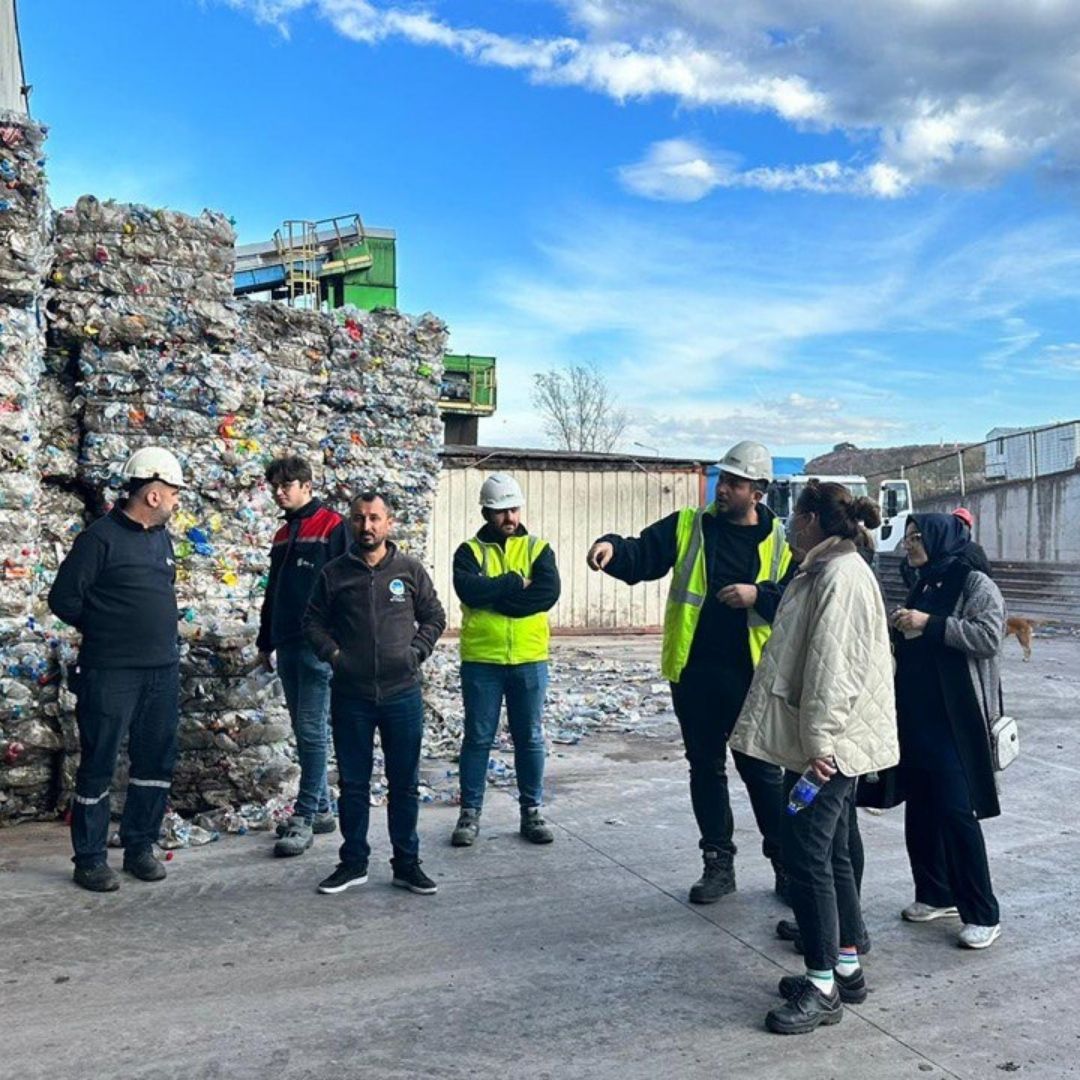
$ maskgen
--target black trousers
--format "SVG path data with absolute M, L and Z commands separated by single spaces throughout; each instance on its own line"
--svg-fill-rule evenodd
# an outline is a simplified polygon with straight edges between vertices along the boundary
M 838 961 L 840 946 L 856 946 L 866 939 L 858 888 L 849 850 L 851 817 L 856 811 L 854 800 L 855 779 L 836 773 L 821 789 L 811 804 L 796 814 L 783 816 L 783 854 L 791 901 L 802 939 L 807 969 L 824 971 L 833 969 Z M 798 774 L 789 771 L 784 774 L 788 790 L 798 778 Z
M 689 668 L 683 672 L 680 682 L 672 685 L 674 710 L 679 721 L 690 771 L 690 792 L 693 809 L 700 832 L 701 849 L 716 849 L 732 858 L 737 850 L 733 841 L 734 823 L 730 800 L 726 764 L 729 737 L 742 707 L 752 676 L 752 671 L 718 668 L 708 670 Z M 785 797 L 782 771 L 778 766 L 732 751 L 735 766 L 747 788 L 758 829 L 763 838 L 762 852 L 778 866 L 782 860 L 780 829 Z
M 157 668 L 84 669 L 77 675 L 77 719 L 81 750 L 71 828 L 75 865 L 86 868 L 106 863 L 110 808 L 110 789 L 123 737 L 127 735 L 131 768 L 120 832 L 124 849 L 132 854 L 149 849 L 159 836 L 178 749 L 179 667 L 175 664 Z
M 937 907 L 956 906 L 963 922 L 986 926 L 996 925 L 1000 920 L 999 906 L 993 890 L 983 834 L 971 804 L 966 779 L 957 760 L 952 767 L 934 771 L 904 766 L 905 802 L 905 838 L 915 886 L 915 900 Z

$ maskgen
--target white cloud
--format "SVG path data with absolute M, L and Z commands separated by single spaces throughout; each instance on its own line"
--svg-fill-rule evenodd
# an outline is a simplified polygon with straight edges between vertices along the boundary
M 737 175 L 736 183 L 776 190 L 838 191 L 892 198 L 929 183 L 978 187 L 1034 162 L 1072 182 L 1080 168 L 1080 87 L 1076 58 L 1080 53 L 1080 5 L 1070 0 L 994 0 L 875 0 L 839 5 L 833 0 L 726 0 L 722 5 L 682 0 L 548 0 L 565 12 L 571 33 L 560 37 L 531 38 L 454 25 L 423 8 L 364 0 L 224 0 L 283 30 L 305 9 L 317 13 L 344 36 L 369 45 L 394 36 L 421 46 L 448 49 L 475 63 L 519 70 L 538 83 L 579 86 L 622 102 L 663 96 L 686 108 L 728 108 L 771 112 L 799 129 L 842 131 L 863 143 L 864 157 L 850 162 L 796 163 L 781 169 L 751 169 Z M 661 198 L 687 198 L 677 192 L 719 186 L 727 174 L 709 175 L 710 158 L 700 158 L 700 175 L 658 181 Z M 638 187 L 650 192 L 649 174 L 641 172 Z

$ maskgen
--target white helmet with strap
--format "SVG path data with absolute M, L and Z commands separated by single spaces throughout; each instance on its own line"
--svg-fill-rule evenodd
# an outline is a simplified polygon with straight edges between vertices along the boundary
M 176 488 L 184 488 L 185 484 L 181 466 L 177 458 L 169 451 L 161 447 L 145 447 L 132 454 L 123 467 L 121 474 L 129 484 L 134 481 L 147 481 L 158 480 Z

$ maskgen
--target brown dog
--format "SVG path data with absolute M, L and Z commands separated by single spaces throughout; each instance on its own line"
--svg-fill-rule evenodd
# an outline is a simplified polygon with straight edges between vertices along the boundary
M 1006 623 L 1006 636 L 1015 635 L 1024 653 L 1023 659 L 1025 662 L 1031 659 L 1031 645 L 1035 624 L 1029 619 L 1017 617 L 1009 617 Z

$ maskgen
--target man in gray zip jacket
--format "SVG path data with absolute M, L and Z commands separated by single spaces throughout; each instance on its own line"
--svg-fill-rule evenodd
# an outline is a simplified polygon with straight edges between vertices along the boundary
M 436 892 L 436 885 L 420 868 L 418 834 L 418 783 L 423 723 L 419 668 L 432 651 L 447 622 L 429 574 L 417 559 L 404 554 L 389 540 L 395 510 L 388 495 L 370 491 L 355 497 L 350 513 L 354 542 L 348 553 L 330 561 L 320 575 L 304 617 L 304 633 L 316 656 L 332 664 L 331 724 L 340 780 L 339 817 L 343 837 L 337 869 L 318 886 L 321 893 L 333 894 L 366 882 L 370 847 L 367 840 L 374 734 L 380 732 L 388 785 L 388 826 L 393 849 L 393 884 L 424 895 Z

